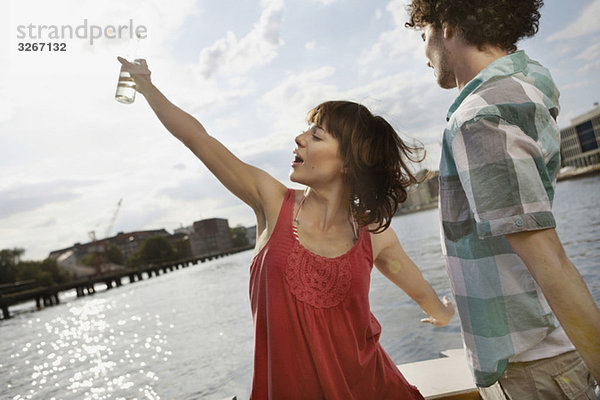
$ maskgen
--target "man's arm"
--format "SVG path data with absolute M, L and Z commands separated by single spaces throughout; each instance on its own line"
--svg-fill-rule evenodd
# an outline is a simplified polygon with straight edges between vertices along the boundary
M 568 336 L 573 343 L 597 382 L 600 382 L 600 312 L 579 272 L 567 256 L 554 228 L 545 230 L 527 231 L 505 235 L 513 249 L 523 261 L 540 287 L 550 306 Z

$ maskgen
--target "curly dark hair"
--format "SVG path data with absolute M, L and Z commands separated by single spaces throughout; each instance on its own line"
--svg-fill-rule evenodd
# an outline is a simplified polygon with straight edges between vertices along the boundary
M 495 45 L 505 49 L 510 53 L 517 50 L 516 44 L 521 38 L 534 36 L 538 31 L 540 15 L 539 10 L 543 5 L 543 0 L 413 0 L 407 7 L 410 19 L 404 26 L 414 28 L 422 28 L 429 23 L 438 29 L 445 23 L 456 27 L 465 41 L 480 48 L 485 44 Z
M 307 122 L 322 127 L 339 141 L 340 152 L 346 171 L 345 178 L 350 190 L 349 205 L 359 225 L 363 227 L 373 223 L 377 225 L 371 232 L 381 232 L 389 227 L 393 215 L 397 212 L 399 204 L 406 200 L 408 186 L 421 182 L 408 169 L 407 161 L 418 162 L 424 160 L 424 148 L 419 146 L 410 146 L 404 143 L 390 124 L 382 117 L 373 115 L 365 106 L 347 101 L 328 101 L 317 106 L 308 113 Z

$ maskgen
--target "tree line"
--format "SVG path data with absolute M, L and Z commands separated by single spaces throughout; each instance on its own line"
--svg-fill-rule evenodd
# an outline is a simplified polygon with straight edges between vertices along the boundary
M 23 248 L 13 248 L 0 250 L 0 284 L 8 284 L 21 281 L 34 280 L 41 286 L 51 286 L 62 283 L 68 282 L 71 278 L 68 272 L 58 266 L 57 261 L 49 258 L 42 261 L 24 261 L 20 259 L 25 252 Z
M 94 266 L 100 263 L 110 262 L 132 268 L 150 264 L 158 264 L 164 262 L 175 261 L 191 257 L 189 241 L 183 239 L 172 243 L 164 237 L 154 236 L 143 241 L 141 245 L 127 260 L 117 245 L 109 244 L 103 252 L 89 253 L 79 261 L 82 265 Z M 59 266 L 56 260 L 50 258 L 40 261 L 21 260 L 25 250 L 21 248 L 0 249 L 0 284 L 7 284 L 29 280 L 35 280 L 39 286 L 51 286 L 67 282 L 75 278 Z M 249 245 L 244 228 L 240 226 L 231 229 L 233 244 L 233 248 L 240 248 Z

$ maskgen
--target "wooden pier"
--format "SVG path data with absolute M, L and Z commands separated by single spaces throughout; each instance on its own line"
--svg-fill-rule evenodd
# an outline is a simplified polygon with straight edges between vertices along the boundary
M 77 297 L 95 293 L 97 284 L 105 284 L 107 290 L 116 287 L 122 286 L 124 278 L 128 278 L 128 284 L 143 280 L 144 274 L 148 278 L 169 272 L 214 259 L 224 257 L 236 253 L 248 250 L 254 247 L 246 247 L 223 252 L 215 253 L 181 260 L 152 264 L 135 269 L 125 268 L 71 281 L 66 283 L 48 287 L 39 287 L 35 281 L 27 281 L 4 285 L 0 285 L 0 307 L 4 319 L 10 318 L 9 306 L 34 300 L 38 309 L 60 303 L 59 293 L 72 290 L 76 291 Z

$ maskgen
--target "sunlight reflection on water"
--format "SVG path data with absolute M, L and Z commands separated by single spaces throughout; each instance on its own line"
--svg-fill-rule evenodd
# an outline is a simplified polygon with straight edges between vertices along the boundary
M 158 314 L 126 315 L 113 322 L 107 320 L 107 314 L 113 314 L 117 298 L 90 298 L 85 301 L 66 304 L 62 315 L 58 315 L 43 324 L 43 329 L 35 335 L 40 339 L 35 345 L 30 341 L 23 345 L 13 342 L 12 347 L 22 348 L 19 352 L 12 353 L 10 358 L 23 361 L 21 368 L 16 362 L 9 373 L 11 377 L 30 371 L 29 385 L 18 385 L 22 388 L 29 386 L 28 393 L 14 396 L 13 399 L 48 398 L 118 399 L 159 398 L 153 384 L 160 379 L 156 371 L 148 366 L 169 361 L 170 351 L 164 349 L 168 342 L 167 335 L 160 329 L 164 326 Z M 27 319 L 20 327 L 26 331 L 33 330 L 36 323 L 40 324 L 40 319 Z M 130 308 L 128 304 L 120 304 L 124 311 Z M 140 329 L 147 334 L 143 335 L 138 334 Z M 12 390 L 10 382 L 7 387 Z

